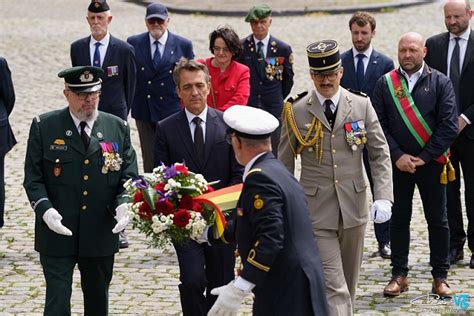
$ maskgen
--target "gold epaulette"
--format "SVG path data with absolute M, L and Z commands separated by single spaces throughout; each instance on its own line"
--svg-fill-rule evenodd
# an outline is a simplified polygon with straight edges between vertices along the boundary
M 303 151 L 307 147 L 314 147 L 316 158 L 321 162 L 323 151 L 323 134 L 322 123 L 317 118 L 313 116 L 311 123 L 310 122 L 306 135 L 303 137 L 298 127 L 294 116 L 293 105 L 297 100 L 305 96 L 307 93 L 306 91 L 297 95 L 296 98 L 289 97 L 283 106 L 282 121 L 285 122 L 288 140 L 291 149 L 295 157 Z M 298 141 L 298 145 L 296 151 L 292 144 L 290 137 L 290 128 Z
M 261 172 L 263 170 L 260 168 L 255 168 L 251 169 L 247 174 L 247 178 L 250 174 L 257 172 Z

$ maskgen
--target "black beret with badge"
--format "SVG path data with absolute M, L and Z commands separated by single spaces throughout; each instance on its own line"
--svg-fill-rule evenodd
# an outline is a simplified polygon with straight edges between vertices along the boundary
M 269 5 L 265 4 L 260 4 L 253 6 L 249 11 L 245 19 L 245 22 L 250 22 L 253 20 L 260 20 L 265 18 L 271 15 L 272 11 L 271 7 Z
M 308 45 L 306 49 L 310 68 L 311 71 L 315 73 L 328 73 L 333 72 L 339 69 L 341 65 L 341 61 L 340 56 L 338 43 L 334 40 L 322 40 Z
M 100 77 L 104 72 L 102 68 L 91 66 L 76 66 L 74 67 L 65 69 L 58 73 L 58 77 L 63 78 L 67 87 L 74 92 L 93 92 L 101 90 L 101 81 Z
M 109 6 L 106 1 L 107 0 L 92 0 L 88 8 L 88 11 L 96 13 L 100 13 L 102 12 L 109 11 L 110 10 Z
M 235 132 L 236 135 L 244 138 L 259 139 L 268 138 L 279 125 L 279 121 L 270 113 L 261 109 L 249 106 L 235 105 L 225 111 L 223 117 L 224 121 L 229 127 L 231 132 Z

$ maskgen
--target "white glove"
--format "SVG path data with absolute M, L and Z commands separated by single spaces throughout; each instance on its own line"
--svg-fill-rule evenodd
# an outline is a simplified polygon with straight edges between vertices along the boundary
M 207 225 L 204 230 L 202 234 L 201 235 L 194 238 L 191 238 L 195 241 L 200 244 L 204 243 L 208 243 L 208 231 L 210 227 L 211 226 Z
M 371 218 L 374 222 L 375 223 L 383 223 L 389 220 L 390 220 L 392 212 L 391 211 L 392 204 L 389 200 L 381 199 L 379 200 L 375 200 L 371 208 L 370 214 Z
M 233 316 L 237 315 L 239 309 L 242 302 L 247 296 L 251 294 L 250 292 L 246 292 L 241 290 L 234 285 L 234 280 L 227 284 L 227 285 L 212 289 L 211 292 L 212 295 L 218 295 L 217 299 L 213 306 L 207 315 L 210 316 Z
M 61 223 L 62 217 L 57 210 L 53 208 L 49 208 L 43 215 L 43 220 L 51 230 L 61 235 L 72 236 L 72 232 L 66 227 Z
M 116 219 L 117 223 L 113 229 L 112 231 L 115 235 L 116 234 L 120 232 L 123 231 L 130 221 L 130 216 L 129 218 L 128 211 L 129 207 L 128 203 L 124 203 L 116 207 L 116 215 L 114 218 Z

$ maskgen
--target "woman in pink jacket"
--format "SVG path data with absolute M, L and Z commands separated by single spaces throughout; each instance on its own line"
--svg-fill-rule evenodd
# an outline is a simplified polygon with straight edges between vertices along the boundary
M 220 27 L 210 33 L 210 51 L 215 56 L 205 59 L 199 59 L 198 61 L 204 64 L 208 67 L 211 78 L 211 88 L 207 100 L 208 106 L 216 108 L 223 111 L 234 105 L 246 105 L 250 92 L 250 86 L 249 82 L 250 74 L 248 67 L 235 61 L 242 51 L 241 44 L 238 36 L 230 26 Z

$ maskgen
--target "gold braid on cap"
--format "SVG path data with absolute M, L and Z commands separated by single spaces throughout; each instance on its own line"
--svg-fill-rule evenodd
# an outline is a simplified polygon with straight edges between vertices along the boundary
M 287 135 L 290 146 L 291 149 L 295 158 L 299 154 L 307 147 L 313 147 L 315 151 L 316 158 L 321 163 L 323 152 L 323 143 L 324 133 L 322 127 L 322 123 L 317 118 L 313 116 L 311 123 L 305 136 L 303 137 L 298 127 L 294 116 L 293 107 L 293 103 L 298 99 L 302 97 L 300 93 L 296 99 L 290 98 L 285 102 L 283 109 L 282 118 L 286 125 Z M 290 127 L 299 144 L 298 145 L 296 151 L 291 143 L 290 136 Z

